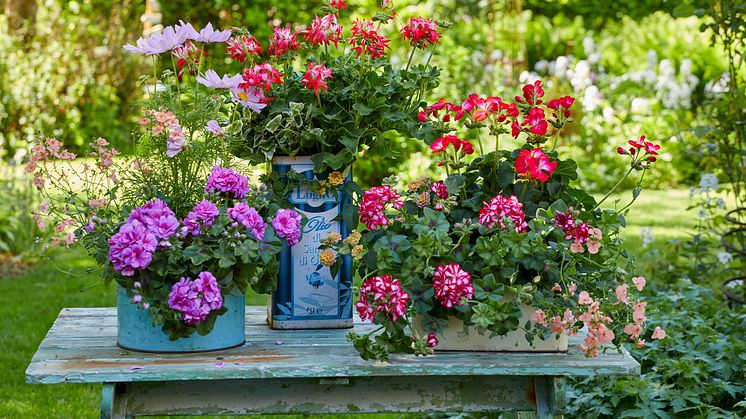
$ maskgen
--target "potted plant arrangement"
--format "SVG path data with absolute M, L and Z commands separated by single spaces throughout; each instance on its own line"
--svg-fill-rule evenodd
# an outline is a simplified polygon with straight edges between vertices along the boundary
M 38 140 L 26 169 L 46 199 L 35 215 L 40 226 L 54 222 L 53 245 L 82 245 L 103 269 L 103 279 L 117 283 L 118 343 L 124 348 L 143 351 L 170 352 L 215 350 L 240 345 L 245 341 L 245 294 L 249 286 L 259 293 L 271 293 L 275 288 L 279 254 L 284 246 L 294 246 L 301 238 L 301 216 L 295 210 L 281 207 L 267 199 L 266 188 L 250 185 L 249 180 L 235 169 L 226 132 L 217 120 L 246 108 L 253 113 L 262 106 L 255 97 L 209 90 L 201 84 L 222 87 L 233 82 L 225 79 L 215 80 L 209 70 L 204 78 L 197 69 L 203 53 L 198 44 L 229 40 L 230 31 L 215 31 L 210 24 L 199 32 L 184 22 L 126 47 L 131 50 L 153 57 L 154 67 L 159 54 L 172 55 L 175 69 L 149 84 L 135 156 L 124 158 L 102 137 L 90 145 L 90 154 L 82 159 L 64 149 L 57 139 Z M 198 76 L 193 80 L 186 80 L 190 73 Z
M 360 255 L 359 273 L 363 280 L 355 307 L 361 318 L 381 326 L 367 334 L 349 333 L 349 337 L 364 359 L 386 359 L 391 352 L 426 354 L 437 348 L 447 350 L 532 351 L 567 351 L 567 336 L 585 328 L 581 350 L 592 357 L 607 343 L 631 341 L 642 347 L 646 338 L 661 339 L 666 333 L 657 326 L 652 333 L 645 317 L 646 303 L 638 298 L 645 285 L 645 278 L 634 275 L 634 265 L 620 246 L 626 211 L 639 194 L 642 180 L 661 148 L 642 137 L 617 150 L 631 162 L 625 177 L 639 171 L 638 184 L 630 203 L 611 210 L 600 208 L 614 189 L 599 201 L 575 185 L 577 165 L 572 159 L 563 159 L 555 148 L 561 129 L 571 121 L 572 98 L 567 96 L 545 102 L 543 86 L 538 82 L 523 87 L 522 95 L 509 102 L 496 97 L 482 98 L 473 93 L 459 105 L 441 100 L 423 109 L 417 116 L 422 126 L 417 134 L 428 143 L 433 156 L 445 172 L 442 180 L 418 179 L 400 191 L 394 178 L 366 191 L 357 205 L 364 228 L 356 253 Z M 320 247 L 335 264 L 337 255 L 353 253 L 349 238 L 330 237 Z M 482 128 L 490 131 L 490 141 L 478 137 Z M 464 138 L 467 133 L 474 134 L 474 142 Z
M 414 117 L 426 93 L 437 85 L 439 71 L 429 63 L 440 37 L 439 28 L 447 25 L 425 18 L 413 18 L 403 24 L 399 31 L 411 49 L 406 65 L 395 66 L 390 59 L 390 41 L 382 32 L 387 25 L 399 24 L 391 2 L 386 2 L 371 19 L 353 20 L 349 32 L 340 25 L 342 12 L 348 8 L 346 2 L 336 0 L 324 4 L 322 10 L 304 30 L 294 31 L 287 27 L 276 27 L 268 43 L 263 44 L 247 31 L 236 31 L 227 42 L 229 55 L 244 66 L 242 74 L 231 77 L 236 95 L 252 97 L 251 104 L 258 112 L 245 111 L 237 115 L 226 131 L 236 139 L 230 152 L 254 165 L 271 165 L 271 169 L 262 179 L 268 186 L 271 200 L 290 204 L 308 219 L 301 242 L 294 249 L 284 248 L 282 252 L 278 288 L 274 294 L 269 317 L 275 329 L 352 327 L 352 261 L 346 256 L 331 270 L 321 262 L 318 246 L 322 238 L 331 234 L 346 236 L 357 224 L 357 217 L 349 203 L 353 193 L 361 192 L 352 179 L 352 164 L 361 153 L 386 158 L 395 156 L 395 134 L 409 135 L 417 126 Z

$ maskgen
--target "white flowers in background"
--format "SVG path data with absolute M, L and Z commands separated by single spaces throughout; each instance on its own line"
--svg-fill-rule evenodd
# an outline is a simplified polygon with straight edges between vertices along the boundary
M 592 76 L 590 63 L 585 60 L 579 60 L 576 64 L 574 70 L 567 73 L 570 77 L 570 82 L 575 92 L 580 92 L 588 88 L 593 85 L 594 77 Z
M 640 238 L 642 242 L 642 247 L 645 248 L 652 244 L 655 240 L 655 238 L 653 234 L 653 228 L 651 227 L 645 227 L 640 230 Z
M 733 256 L 730 252 L 721 251 L 717 253 L 717 258 L 720 263 L 725 266 L 728 266 L 733 260 Z
M 630 112 L 634 114 L 645 114 L 649 112 L 650 108 L 650 101 L 645 98 L 633 98 L 632 102 L 631 100 Z
M 581 101 L 583 105 L 584 110 L 589 112 L 593 111 L 601 105 L 603 97 L 599 89 L 594 85 L 590 85 L 585 91 L 585 93 Z
M 704 88 L 705 96 L 709 98 L 721 97 L 729 90 L 730 76 L 728 72 L 722 74 L 718 79 L 708 81 Z

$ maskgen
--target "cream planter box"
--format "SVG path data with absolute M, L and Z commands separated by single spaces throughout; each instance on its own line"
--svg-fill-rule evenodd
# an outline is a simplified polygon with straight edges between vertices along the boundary
M 517 330 L 502 336 L 489 337 L 489 332 L 480 335 L 475 325 L 467 327 L 468 333 L 464 334 L 464 326 L 462 321 L 454 317 L 445 321 L 447 327 L 436 333 L 439 342 L 435 349 L 439 351 L 480 351 L 503 352 L 566 352 L 568 348 L 568 336 L 564 333 L 557 338 L 555 334 L 545 340 L 536 337 L 531 345 L 525 338 L 525 332 Z M 537 308 L 521 304 L 519 306 L 522 313 L 522 319 L 528 319 Z M 419 334 L 425 333 L 421 326 L 423 317 L 415 316 L 413 323 Z

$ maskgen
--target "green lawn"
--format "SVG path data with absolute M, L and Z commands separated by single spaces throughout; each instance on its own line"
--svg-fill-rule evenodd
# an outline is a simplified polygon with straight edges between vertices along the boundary
M 11 278 L 0 278 L 0 292 L 4 303 L 0 305 L 0 343 L 3 349 L 0 353 L 0 377 L 4 377 L 0 384 L 0 417 L 68 417 L 73 418 L 98 417 L 100 385 L 71 384 L 67 385 L 25 385 L 24 372 L 35 350 L 61 309 L 65 307 L 80 307 L 113 306 L 115 302 L 113 288 L 105 289 L 94 274 L 85 272 L 93 263 L 79 253 L 65 252 L 53 256 L 50 261 L 44 261 L 37 270 L 23 276 Z M 630 226 L 627 231 L 628 247 L 634 253 L 640 250 L 640 228 L 652 226 L 657 246 L 670 239 L 681 239 L 686 237 L 688 226 L 692 224 L 696 213 L 685 211 L 689 203 L 687 191 L 679 190 L 665 191 L 644 191 L 629 217 Z M 264 304 L 264 297 L 251 296 L 248 304 Z M 629 192 L 620 196 L 627 200 Z M 608 201 L 611 207 L 616 196 Z

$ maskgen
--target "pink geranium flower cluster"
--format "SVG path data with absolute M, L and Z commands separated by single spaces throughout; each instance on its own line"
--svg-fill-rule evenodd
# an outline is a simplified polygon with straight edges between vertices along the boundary
M 312 21 L 311 26 L 304 31 L 304 37 L 307 42 L 312 45 L 317 45 L 321 44 L 328 45 L 332 43 L 336 46 L 342 38 L 342 28 L 338 23 L 336 14 L 328 14 L 321 17 L 316 16 Z
M 245 62 L 247 58 L 253 55 L 258 56 L 263 49 L 256 37 L 244 34 L 228 39 L 227 42 L 226 52 L 229 53 L 232 58 L 240 62 Z
M 364 192 L 359 211 L 360 215 L 360 221 L 366 225 L 369 230 L 376 230 L 382 226 L 387 226 L 389 221 L 385 213 L 386 205 L 390 204 L 394 209 L 399 210 L 403 208 L 404 204 L 400 194 L 395 191 L 388 185 L 373 187 Z
M 393 322 L 405 315 L 409 296 L 402 288 L 399 280 L 388 275 L 371 277 L 363 282 L 360 289 L 360 299 L 355 305 L 361 319 L 373 321 L 377 313 L 384 312 Z
M 227 210 L 228 216 L 237 224 L 241 225 L 252 232 L 253 236 L 258 240 L 263 240 L 267 225 L 259 214 L 256 209 L 243 202 L 239 202 Z
M 268 49 L 269 54 L 273 56 L 280 56 L 292 51 L 297 50 L 300 46 L 297 41 L 296 35 L 288 28 L 275 28 L 271 37 Z
M 211 226 L 220 213 L 218 207 L 213 203 L 208 200 L 203 200 L 194 206 L 192 211 L 189 212 L 187 216 L 183 221 L 183 226 L 181 230 L 181 234 L 185 235 L 189 234 L 196 235 L 200 234 L 202 228 L 207 228 Z
M 301 226 L 302 216 L 297 212 L 290 209 L 280 209 L 272 221 L 273 228 L 279 238 L 285 238 L 287 241 L 289 246 L 295 246 L 299 241 L 302 233 L 301 230 Z
M 144 225 L 135 219 L 134 221 L 125 223 L 109 240 L 109 259 L 112 263 L 115 270 L 119 272 L 124 276 L 133 276 L 136 270 L 141 270 L 147 267 L 152 261 L 152 256 L 158 245 L 158 241 L 154 234 Z
M 471 274 L 460 267 L 459 263 L 452 263 L 447 265 L 439 265 L 436 269 L 433 276 L 433 287 L 435 295 L 441 305 L 447 308 L 451 308 L 454 306 L 461 305 L 464 299 L 470 299 L 473 297 L 474 289 L 471 282 Z
M 219 195 L 225 198 L 234 199 L 241 199 L 245 198 L 249 190 L 248 179 L 240 174 L 231 169 L 218 166 L 214 166 L 211 171 L 206 183 L 205 190 L 208 194 L 215 195 Z
M 534 148 L 530 150 L 522 149 L 515 161 L 515 170 L 518 175 L 524 177 L 542 182 L 547 182 L 556 168 L 558 167 L 558 163 L 550 161 L 549 157 L 544 153 L 541 148 Z
M 490 229 L 497 225 L 502 229 L 507 229 L 506 220 L 510 220 L 516 232 L 522 233 L 528 230 L 528 224 L 525 220 L 525 214 L 522 209 L 523 205 L 515 196 L 505 197 L 501 195 L 495 195 L 489 202 L 485 202 L 483 207 L 480 210 L 478 219 L 480 223 Z
M 109 259 L 112 263 L 115 270 L 119 272 L 124 276 L 132 276 L 136 270 L 141 270 L 147 267 L 152 260 L 152 255 L 158 247 L 165 247 L 170 246 L 170 237 L 177 231 L 179 224 L 175 215 L 165 203 L 159 200 L 152 200 L 142 207 L 137 208 L 131 212 L 127 220 L 109 240 Z
M 207 271 L 199 272 L 198 278 L 192 280 L 186 277 L 182 277 L 179 282 L 175 283 L 170 290 L 168 301 L 169 307 L 173 310 L 181 312 L 181 316 L 183 321 L 188 324 L 198 324 L 205 320 L 210 313 L 215 310 L 219 310 L 223 304 L 223 299 L 216 279 L 214 275 Z
M 591 227 L 584 222 L 580 222 L 574 219 L 572 213 L 568 213 L 556 212 L 554 219 L 554 224 L 564 232 L 566 240 L 573 240 L 570 250 L 575 253 L 582 253 L 587 248 L 589 253 L 593 254 L 597 254 L 601 246 L 601 241 L 603 235 L 600 229 Z
M 265 96 L 271 89 L 273 84 L 283 84 L 282 74 L 268 63 L 258 64 L 253 67 L 245 69 L 242 77 L 244 81 L 237 86 L 246 91 L 251 91 L 252 88 L 259 89 Z

